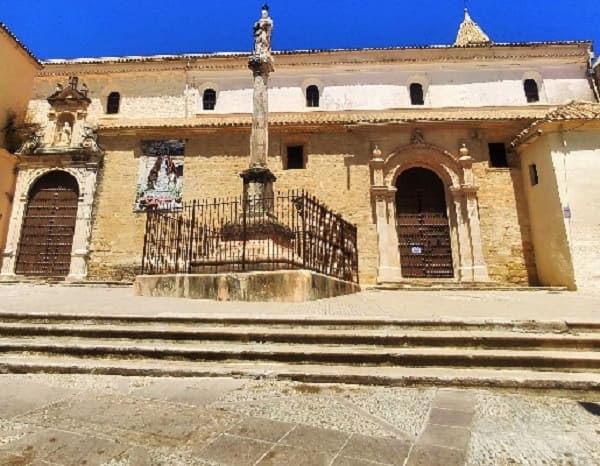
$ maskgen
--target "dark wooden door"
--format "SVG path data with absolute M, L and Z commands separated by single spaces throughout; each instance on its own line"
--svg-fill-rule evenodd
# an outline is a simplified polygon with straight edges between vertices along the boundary
M 67 276 L 70 268 L 73 239 L 77 214 L 78 198 L 78 189 L 76 180 L 70 175 L 64 172 L 56 171 L 48 174 L 39 179 L 31 189 L 22 228 L 16 267 L 16 273 L 21 275 L 59 278 Z
M 397 216 L 396 222 L 399 242 L 402 272 L 403 277 L 412 278 L 452 278 L 454 274 L 449 226 L 446 207 L 444 185 L 436 174 L 429 170 L 422 168 L 413 168 L 405 171 L 398 177 L 396 185 L 398 190 L 396 198 Z

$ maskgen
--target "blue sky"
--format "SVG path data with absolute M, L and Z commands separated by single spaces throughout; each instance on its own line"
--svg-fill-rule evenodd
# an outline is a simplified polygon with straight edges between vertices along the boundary
M 251 24 L 260 15 L 261 0 L 177 0 L 161 1 L 139 0 L 92 0 L 70 1 L 44 0 L 0 0 L 0 18 L 40 59 L 106 56 L 167 54 L 225 51 L 245 51 L 251 48 Z M 463 14 L 463 0 L 301 0 L 273 0 L 269 2 L 275 23 L 273 45 L 276 50 L 327 48 L 377 47 L 452 43 Z M 596 50 L 600 52 L 600 0 L 469 0 L 469 8 L 473 17 L 496 42 L 564 40 L 590 39 L 597 43 Z

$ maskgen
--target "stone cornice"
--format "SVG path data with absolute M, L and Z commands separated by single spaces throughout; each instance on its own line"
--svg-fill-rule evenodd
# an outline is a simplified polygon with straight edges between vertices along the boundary
M 545 106 L 527 106 L 521 107 L 430 108 L 372 111 L 337 111 L 270 113 L 269 118 L 269 125 L 274 131 L 279 127 L 312 127 L 316 128 L 337 127 L 348 129 L 357 129 L 375 126 L 391 126 L 417 123 L 464 122 L 489 122 L 519 121 L 527 124 L 546 115 L 551 107 Z M 98 124 L 98 131 L 103 134 L 118 134 L 127 131 L 149 130 L 153 131 L 162 130 L 167 131 L 178 130 L 205 131 L 242 129 L 247 130 L 252 126 L 251 114 L 217 114 L 208 116 L 204 115 L 189 118 L 121 119 L 99 119 Z
M 315 50 L 275 52 L 277 69 L 342 65 L 349 66 L 409 64 L 480 62 L 495 62 L 538 59 L 553 60 L 578 59 L 587 65 L 591 48 L 591 41 L 571 42 L 510 43 L 506 44 L 455 46 L 406 47 L 371 49 Z M 44 63 L 45 67 L 38 76 L 49 76 L 86 75 L 102 73 L 117 73 L 175 71 L 222 71 L 247 70 L 248 53 L 236 53 L 174 55 L 78 59 L 68 60 L 49 60 Z

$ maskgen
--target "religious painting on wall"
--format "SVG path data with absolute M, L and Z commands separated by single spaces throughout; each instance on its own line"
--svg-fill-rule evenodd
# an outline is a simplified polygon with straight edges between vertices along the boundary
M 142 154 L 140 160 L 136 199 L 134 209 L 138 211 L 145 211 L 151 209 L 169 209 L 182 207 L 183 168 L 185 147 L 185 142 L 181 140 L 144 140 L 142 144 Z

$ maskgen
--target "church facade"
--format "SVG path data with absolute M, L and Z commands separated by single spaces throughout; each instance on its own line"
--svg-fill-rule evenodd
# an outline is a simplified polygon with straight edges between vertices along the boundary
M 275 52 L 275 70 L 269 82 L 269 166 L 277 178 L 275 189 L 306 189 L 358 227 L 360 283 L 448 282 L 526 285 L 597 286 L 574 271 L 577 260 L 587 263 L 591 248 L 572 254 L 566 217 L 580 215 L 557 194 L 551 218 L 546 215 L 544 197 L 532 192 L 530 168 L 544 152 L 529 136 L 563 110 L 564 121 L 586 122 L 585 164 L 598 160 L 600 143 L 592 123 L 598 119 L 597 85 L 593 79 L 590 42 L 523 43 L 495 44 L 466 13 L 455 43 L 450 46 Z M 62 60 L 47 60 L 34 85 L 34 95 L 29 104 L 29 121 L 38 127 L 21 149 L 15 201 L 1 271 L 3 279 L 24 275 L 59 276 L 75 280 L 131 280 L 140 270 L 147 206 L 172 207 L 189 199 L 237 197 L 242 189 L 239 174 L 247 167 L 252 109 L 252 79 L 247 67 L 247 54 L 221 53 L 217 54 Z M 45 226 L 46 242 L 61 244 L 40 256 L 36 210 L 51 209 L 61 213 L 58 230 Z M 591 241 L 598 232 L 588 211 L 580 244 Z M 558 194 L 555 163 L 547 166 L 555 181 L 546 188 Z M 548 249 L 560 250 L 560 261 L 548 260 Z M 556 241 L 548 241 L 548 227 L 556 228 Z M 550 179 L 538 173 L 540 185 Z

